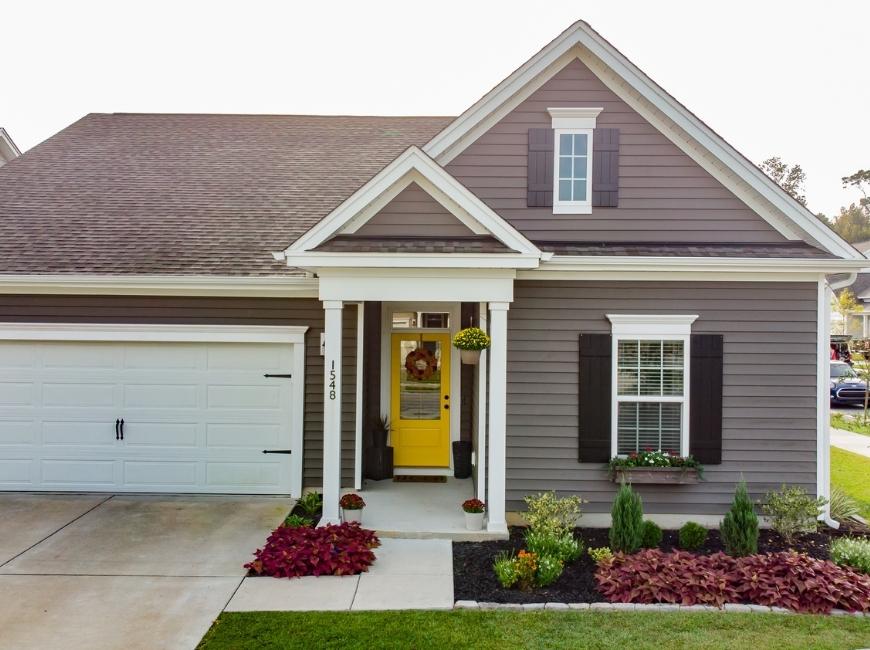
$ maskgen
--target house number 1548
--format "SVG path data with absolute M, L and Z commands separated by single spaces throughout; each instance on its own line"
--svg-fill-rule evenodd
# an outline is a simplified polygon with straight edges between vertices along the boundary
M 331 367 L 329 376 L 330 382 L 328 385 L 329 389 L 329 400 L 335 400 L 336 396 L 336 375 L 335 364 L 334 359 L 331 363 Z

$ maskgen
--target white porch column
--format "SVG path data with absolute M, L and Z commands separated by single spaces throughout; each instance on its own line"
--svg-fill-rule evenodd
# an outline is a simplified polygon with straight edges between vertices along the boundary
M 323 472 L 323 503 L 321 525 L 340 523 L 339 508 L 341 473 L 341 379 L 342 353 L 342 301 L 324 300 L 325 323 L 324 389 Z
M 487 507 L 488 515 L 488 531 L 507 533 L 505 513 L 506 453 L 506 390 L 507 368 L 506 360 L 507 350 L 507 312 L 510 304 L 506 302 L 489 302 L 490 315 L 489 332 L 492 342 L 489 352 L 489 425 L 488 438 L 489 452 L 488 483 L 489 487 Z
M 477 369 L 476 378 L 477 400 L 477 448 L 476 452 L 477 468 L 477 498 L 485 502 L 487 498 L 486 493 L 487 468 L 487 407 L 487 354 L 485 350 L 481 353 Z M 481 302 L 479 306 L 479 326 L 483 331 L 488 331 L 487 303 Z

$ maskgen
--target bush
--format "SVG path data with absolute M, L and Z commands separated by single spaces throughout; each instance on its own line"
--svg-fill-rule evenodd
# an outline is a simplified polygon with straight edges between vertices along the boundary
M 588 550 L 588 554 L 597 565 L 609 562 L 615 556 L 609 547 L 588 548 Z
M 626 553 L 633 553 L 640 548 L 642 540 L 643 515 L 641 498 L 629 485 L 622 483 L 613 504 L 612 511 L 612 523 L 609 533 L 610 549 Z
M 658 525 L 651 521 L 645 520 L 642 525 L 641 534 L 641 548 L 658 548 L 662 542 L 663 536 L 662 530 Z
M 870 539 L 864 538 L 853 538 L 843 537 L 837 539 L 832 543 L 830 551 L 831 559 L 837 564 L 841 566 L 847 566 L 859 572 L 866 574 L 870 574 Z
M 734 499 L 731 508 L 724 518 L 720 525 L 720 530 L 725 549 L 728 554 L 737 557 L 750 555 L 757 552 L 758 536 L 758 520 L 749 497 L 745 481 L 741 480 L 737 486 Z
M 720 553 L 705 556 L 679 551 L 667 553 L 652 548 L 633 555 L 617 554 L 610 563 L 599 564 L 596 575 L 599 591 L 611 602 L 638 603 L 673 603 L 685 605 L 703 604 L 716 605 L 746 602 L 759 605 L 785 607 L 799 612 L 828 613 L 834 608 L 856 611 L 870 611 L 870 577 L 839 567 L 832 562 L 815 559 L 803 554 L 787 552 L 736 558 Z
M 503 588 L 511 588 L 517 581 L 518 577 L 515 565 L 515 557 L 512 552 L 503 551 L 496 556 L 493 567 L 496 576 Z
M 852 517 L 860 513 L 860 508 L 858 502 L 838 486 L 832 486 L 831 490 L 829 508 L 831 517 L 839 522 L 843 522 Z
M 502 587 L 507 588 L 516 587 L 522 590 L 527 591 L 535 587 L 547 586 L 559 578 L 563 571 L 564 563 L 558 558 L 551 556 L 540 556 L 533 552 L 522 550 L 515 554 L 505 551 L 497 555 L 493 565 L 493 569 Z
M 573 495 L 558 499 L 554 491 L 523 497 L 527 507 L 525 518 L 531 529 L 538 533 L 558 538 L 563 537 L 571 532 L 579 517 L 583 501 L 579 496 Z
M 783 485 L 779 491 L 771 492 L 766 495 L 766 502 L 763 506 L 763 511 L 769 518 L 771 527 L 780 534 L 788 544 L 792 544 L 797 534 L 813 532 L 817 529 L 817 519 L 827 501 L 821 497 L 815 498 L 809 495 L 804 488 L 797 486 L 789 486 Z
M 322 494 L 315 492 L 310 492 L 305 494 L 298 500 L 297 505 L 300 508 L 309 516 L 313 516 L 322 509 Z
M 313 520 L 309 518 L 294 514 L 290 514 L 284 519 L 283 525 L 287 527 L 309 527 L 313 525 Z
M 679 533 L 679 544 L 680 548 L 689 551 L 695 551 L 699 549 L 705 544 L 708 534 L 708 530 L 703 526 L 695 522 L 689 521 L 680 528 Z
M 356 522 L 314 528 L 282 526 L 273 531 L 264 547 L 255 551 L 255 560 L 243 566 L 260 575 L 287 577 L 357 574 L 367 570 L 376 557 L 371 549 L 381 545 L 374 531 L 361 528 Z
M 554 582 L 561 576 L 564 566 L 564 562 L 559 558 L 552 556 L 539 556 L 536 578 L 536 585 L 540 587 L 544 587 L 548 586 Z
M 528 550 L 534 552 L 540 557 L 553 557 L 565 563 L 574 561 L 583 553 L 583 543 L 573 537 L 572 533 L 568 532 L 559 537 L 540 532 L 534 529 L 528 529 L 525 534 L 525 544 Z

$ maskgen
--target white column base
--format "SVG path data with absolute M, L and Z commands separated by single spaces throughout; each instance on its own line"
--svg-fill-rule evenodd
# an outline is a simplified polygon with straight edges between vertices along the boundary
M 491 533 L 507 535 L 509 534 L 507 523 L 505 522 L 487 522 L 487 531 Z

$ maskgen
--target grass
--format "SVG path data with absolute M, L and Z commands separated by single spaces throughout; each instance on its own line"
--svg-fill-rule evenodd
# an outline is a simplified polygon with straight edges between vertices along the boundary
M 870 424 L 863 424 L 863 410 L 860 415 L 846 415 L 842 413 L 835 413 L 831 414 L 831 426 L 835 428 L 849 431 L 865 435 L 870 435 Z
M 857 501 L 861 509 L 860 515 L 865 518 L 870 518 L 870 471 L 870 458 L 831 446 L 831 484 L 839 487 Z
M 582 612 L 537 611 L 527 612 L 497 611 L 411 611 L 407 612 L 259 612 L 222 614 L 200 643 L 199 650 L 262 648 L 333 648 L 369 650 L 375 648 L 621 648 L 716 649 L 750 647 L 754 650 L 789 649 L 857 648 L 870 646 L 870 620 L 863 618 L 790 615 L 718 613 Z

